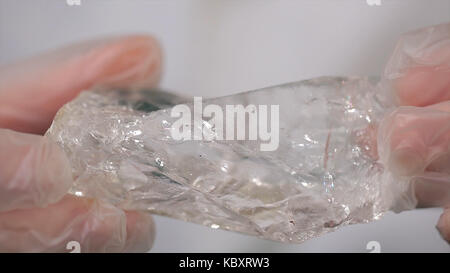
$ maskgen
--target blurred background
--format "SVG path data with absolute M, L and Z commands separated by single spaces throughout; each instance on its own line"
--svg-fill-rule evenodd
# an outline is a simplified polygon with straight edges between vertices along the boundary
M 0 65 L 72 42 L 104 36 L 131 33 L 150 33 L 159 39 L 164 50 L 165 62 L 161 87 L 184 94 L 208 97 L 224 95 L 324 75 L 380 75 L 391 53 L 400 34 L 414 29 L 450 21 L 450 0 L 236 0 L 232 1 L 200 0 L 0 0 Z M 377 222 L 346 227 L 335 232 L 298 245 L 277 243 L 230 232 L 212 229 L 163 217 L 155 216 L 157 234 L 153 252 L 370 252 L 366 247 L 370 241 L 378 241 L 382 252 L 450 252 L 450 246 L 442 240 L 435 227 L 442 209 L 422 209 L 398 214 L 390 213 Z

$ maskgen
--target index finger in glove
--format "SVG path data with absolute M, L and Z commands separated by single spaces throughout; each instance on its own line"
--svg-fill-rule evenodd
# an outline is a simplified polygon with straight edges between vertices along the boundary
M 149 36 L 143 35 L 135 35 L 126 37 L 113 38 L 96 41 L 85 42 L 45 54 L 11 65 L 0 68 L 0 127 L 28 133 L 44 133 L 49 126 L 55 114 L 60 107 L 75 97 L 79 92 L 93 87 L 126 88 L 141 88 L 154 86 L 159 78 L 161 66 L 161 54 L 156 40 Z

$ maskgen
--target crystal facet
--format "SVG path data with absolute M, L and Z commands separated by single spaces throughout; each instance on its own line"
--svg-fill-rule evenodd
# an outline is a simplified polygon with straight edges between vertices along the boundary
M 47 134 L 63 148 L 71 161 L 75 183 L 70 193 L 107 200 L 123 208 L 143 210 L 217 228 L 235 231 L 283 242 L 301 242 L 347 224 L 362 223 L 376 219 L 386 211 L 395 208 L 407 209 L 415 206 L 414 196 L 409 192 L 409 183 L 393 177 L 377 159 L 375 130 L 387 106 L 378 98 L 375 86 L 366 78 L 323 77 L 219 98 L 209 99 L 205 102 L 223 107 L 227 105 L 279 105 L 279 147 L 273 151 L 260 151 L 261 141 L 243 140 L 173 140 L 170 132 L 176 119 L 171 116 L 171 106 L 184 102 L 192 109 L 193 103 L 187 99 L 164 93 L 152 91 L 128 92 L 119 90 L 84 92 L 60 110 Z M 202 125 L 208 127 L 209 121 L 205 118 Z

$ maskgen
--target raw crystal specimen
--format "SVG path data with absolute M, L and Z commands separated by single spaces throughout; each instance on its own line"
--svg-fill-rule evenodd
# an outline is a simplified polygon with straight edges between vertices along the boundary
M 323 77 L 204 101 L 204 105 L 217 105 L 225 109 L 227 105 L 279 105 L 279 147 L 272 151 L 261 151 L 262 140 L 175 140 L 172 135 L 175 118 L 171 116 L 172 106 L 184 101 L 191 110 L 195 107 L 192 101 L 164 93 L 152 91 L 130 92 L 123 91 L 85 92 L 60 110 L 47 134 L 63 148 L 71 161 L 76 181 L 70 193 L 104 199 L 124 208 L 143 210 L 217 228 L 241 232 L 269 239 L 287 242 L 300 242 L 347 224 L 362 223 L 376 219 L 386 211 L 395 208 L 407 209 L 415 206 L 415 201 L 408 182 L 392 176 L 377 159 L 375 132 L 379 121 L 387 107 L 375 92 L 375 88 L 367 78 L 353 78 Z M 210 134 L 215 135 L 218 127 L 205 117 L 199 127 L 208 129 Z

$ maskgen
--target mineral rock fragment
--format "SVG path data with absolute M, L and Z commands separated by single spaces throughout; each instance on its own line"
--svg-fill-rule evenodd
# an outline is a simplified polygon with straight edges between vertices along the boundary
M 365 78 L 322 77 L 204 101 L 202 106 L 215 105 L 226 111 L 226 105 L 256 106 L 246 113 L 244 128 L 248 136 L 253 128 L 250 122 L 253 109 L 264 109 L 277 104 L 279 111 L 278 120 L 268 118 L 267 124 L 258 123 L 258 127 L 265 125 L 279 130 L 276 149 L 263 151 L 260 145 L 269 142 L 261 137 L 230 140 L 216 137 L 238 127 L 219 126 L 203 113 L 196 113 L 194 101 L 165 93 L 152 91 L 129 92 L 117 90 L 84 92 L 60 110 L 47 134 L 65 150 L 72 164 L 75 183 L 70 193 L 104 199 L 126 209 L 137 209 L 222 229 L 240 232 L 282 242 L 300 242 L 348 224 L 369 222 L 392 208 L 409 209 L 416 205 L 408 180 L 394 177 L 377 158 L 375 130 L 388 106 L 378 97 L 373 84 Z M 173 116 L 174 106 L 182 103 L 193 112 L 192 120 L 200 118 L 201 122 L 193 122 L 190 130 L 202 133 L 202 139 L 181 140 L 173 138 L 174 126 L 179 118 Z M 257 121 L 261 121 L 263 112 L 258 111 Z

